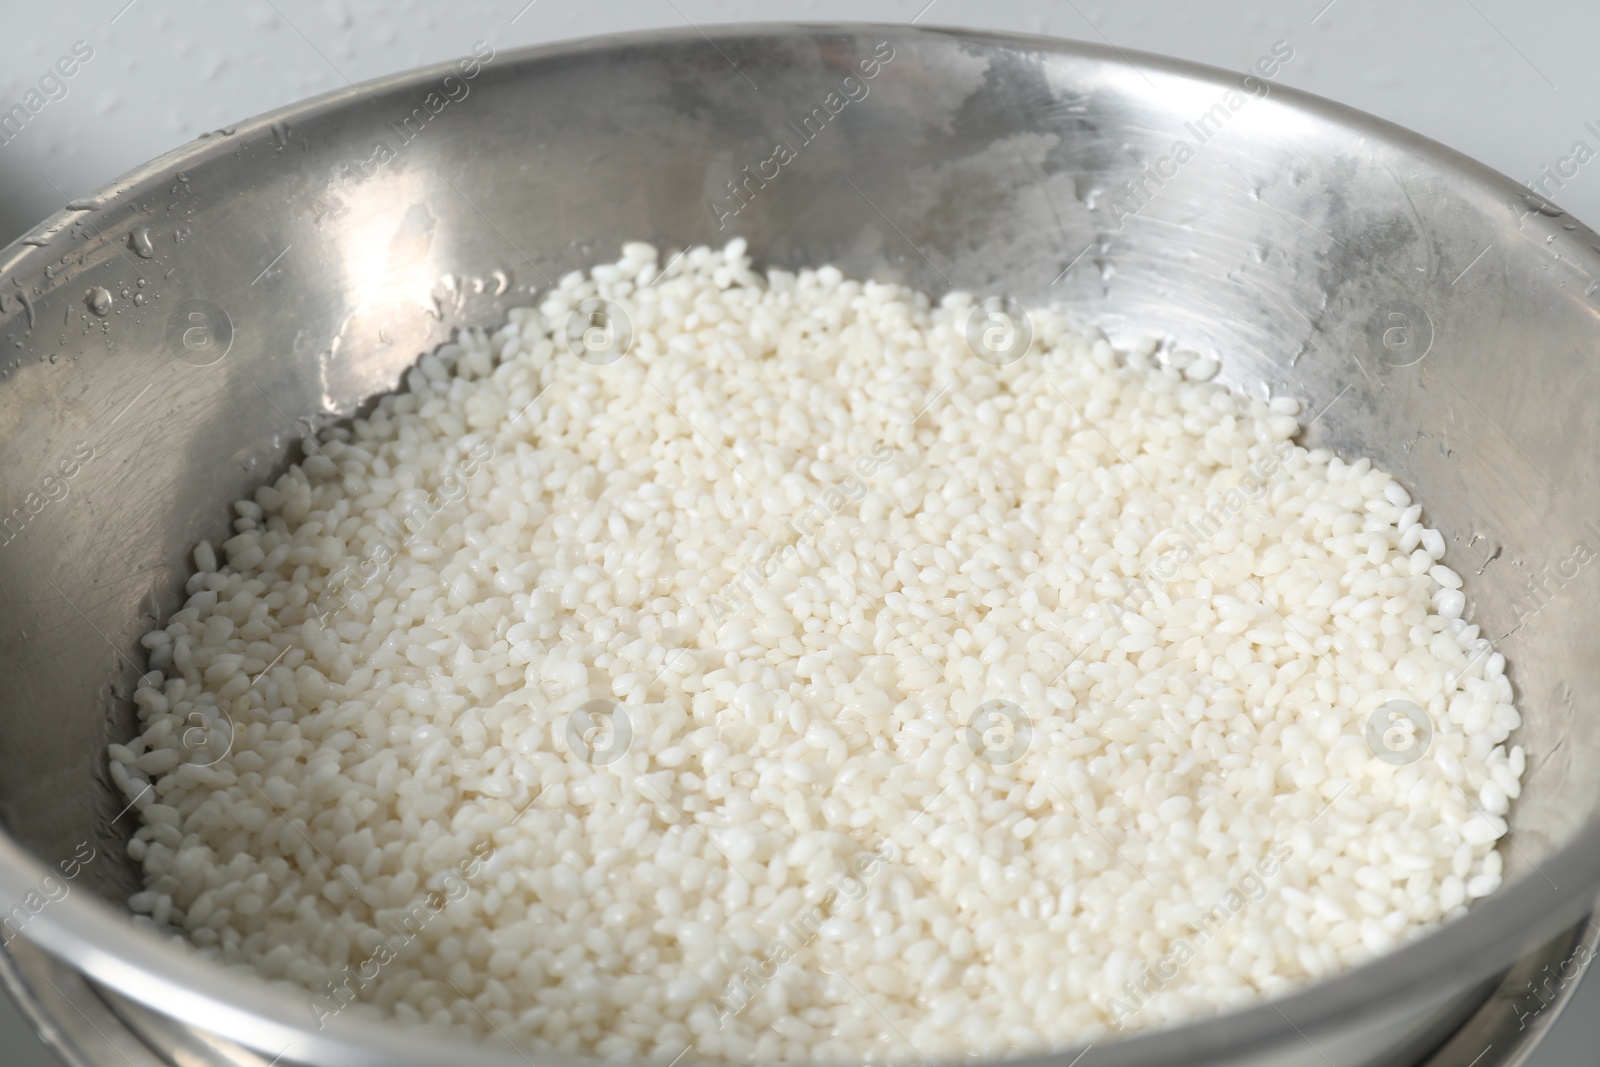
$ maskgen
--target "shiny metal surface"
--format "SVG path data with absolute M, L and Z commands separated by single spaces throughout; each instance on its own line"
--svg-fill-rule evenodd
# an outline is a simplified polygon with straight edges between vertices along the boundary
M 0 901 L 22 901 L 62 864 L 93 849 L 65 895 L 29 916 L 25 934 L 117 994 L 284 1061 L 350 1065 L 526 1062 L 505 1047 L 460 1048 L 341 1016 L 319 1031 L 303 997 L 216 970 L 129 922 L 120 901 L 137 880 L 119 845 L 131 826 L 104 768 L 104 744 L 133 732 L 126 696 L 142 661 L 136 637 L 178 603 L 190 544 L 225 529 L 225 506 L 283 465 L 303 428 L 347 417 L 457 327 L 492 323 L 561 273 L 612 255 L 627 238 L 671 246 L 744 236 L 764 266 L 833 262 L 848 272 L 941 291 L 952 286 L 1067 306 L 1123 341 L 1149 331 L 1222 358 L 1227 382 L 1303 397 L 1318 416 L 1305 440 L 1368 456 L 1401 476 L 1451 542 L 1447 562 L 1472 577 L 1472 614 L 1512 661 L 1530 766 L 1507 854 L 1508 885 L 1464 920 L 1349 975 L 1224 1018 L 1096 1046 L 1083 1065 L 1410 1065 L 1458 1028 L 1496 975 L 1587 915 L 1600 881 L 1593 569 L 1572 561 L 1576 541 L 1600 548 L 1600 487 L 1588 458 L 1600 441 L 1582 398 L 1600 384 L 1595 303 L 1600 237 L 1486 168 L 1369 116 L 1240 75 L 1070 42 L 892 27 L 759 28 L 621 38 L 538 49 L 386 79 L 250 121 L 150 163 L 0 253 L 0 528 L 0 823 Z M 891 50 L 864 98 L 841 107 L 808 139 L 794 128 L 877 49 Z M 728 186 L 773 157 L 774 138 L 800 143 L 794 159 L 734 200 Z M 436 89 L 452 99 L 428 119 L 403 125 Z M 1067 1067 L 1076 1050 L 1035 1061 Z
M 22 940 L 0 951 L 0 977 L 69 1067 L 142 1067 L 156 1063 L 178 1067 L 294 1067 L 283 1059 L 275 1061 L 98 986 L 67 963 Z M 1517 962 L 1495 982 L 1492 990 L 1441 1046 L 1417 1063 L 1417 1067 L 1521 1067 L 1575 997 L 1582 967 L 1600 948 L 1600 925 L 1591 917 Z

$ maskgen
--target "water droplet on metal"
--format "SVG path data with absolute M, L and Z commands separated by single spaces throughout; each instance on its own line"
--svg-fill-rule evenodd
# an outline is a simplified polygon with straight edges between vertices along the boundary
M 137 283 L 138 288 L 144 288 L 147 284 L 147 279 L 141 277 Z
M 153 254 L 153 248 L 148 225 L 141 224 L 131 231 L 128 238 L 128 243 L 140 258 L 151 258 Z
M 187 183 L 189 180 L 187 173 L 183 171 L 178 171 L 175 175 L 176 180 L 182 183 Z
M 97 316 L 104 317 L 108 315 L 114 302 L 111 293 L 103 287 L 95 287 L 86 291 L 84 295 L 85 305 Z
M 145 295 L 142 293 L 136 293 L 133 297 L 133 304 L 136 306 L 142 306 L 145 301 Z
M 270 130 L 273 138 L 279 148 L 286 146 L 289 133 L 289 127 L 282 121 L 271 123 Z

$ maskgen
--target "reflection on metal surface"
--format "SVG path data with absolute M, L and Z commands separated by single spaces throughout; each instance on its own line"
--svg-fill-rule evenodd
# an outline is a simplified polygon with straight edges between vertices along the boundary
M 169 1063 L 178 1067 L 294 1067 L 294 1061 L 257 1054 L 223 1038 L 179 1022 L 89 982 L 69 966 L 23 941 L 0 951 L 0 978 L 49 1042 L 74 1067 L 116 1067 L 121 1064 Z M 1600 925 L 1592 917 L 1555 938 L 1499 976 L 1468 1017 L 1437 1048 L 1426 1054 L 1416 1067 L 1520 1067 L 1559 1018 L 1577 990 L 1588 962 L 1600 951 Z M 159 1053 L 159 1060 L 140 1060 L 149 1049 Z

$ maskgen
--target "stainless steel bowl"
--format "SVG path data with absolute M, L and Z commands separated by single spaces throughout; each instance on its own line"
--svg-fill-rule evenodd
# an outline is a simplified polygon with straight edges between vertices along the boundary
M 624 37 L 509 53 L 382 80 L 240 124 L 162 157 L 67 210 L 0 254 L 0 419 L 7 459 L 0 477 L 0 823 L 0 899 L 25 908 L 21 932 L 135 1014 L 175 1021 L 282 1060 L 331 1065 L 523 1064 L 507 1047 L 463 1048 L 341 1016 L 319 1030 L 304 999 L 213 968 L 131 924 L 121 902 L 138 881 L 122 847 L 132 823 L 108 779 L 103 746 L 134 731 L 127 694 L 143 660 L 135 639 L 179 602 L 190 544 L 225 531 L 228 504 L 284 465 L 303 429 L 348 417 L 459 326 L 492 323 L 561 273 L 612 255 L 626 238 L 673 246 L 746 237 L 763 265 L 834 263 L 856 275 L 1062 304 L 1126 342 L 1149 331 L 1222 359 L 1229 384 L 1302 396 L 1315 414 L 1306 441 L 1373 457 L 1409 484 L 1450 541 L 1448 561 L 1472 578 L 1472 615 L 1514 663 L 1529 769 L 1506 849 L 1508 884 L 1464 919 L 1353 973 L 1228 1016 L 1029 1062 L 1090 1067 L 1413 1064 L 1459 1028 L 1509 965 L 1540 952 L 1586 915 L 1600 880 L 1593 576 L 1573 547 L 1600 544 L 1600 484 L 1589 461 L 1600 435 L 1581 398 L 1600 387 L 1597 235 L 1508 180 L 1410 132 L 1274 84 L 1266 60 L 1247 76 L 1072 42 L 897 27 L 740 28 Z M 844 78 L 877 57 L 868 95 L 834 107 Z M 81 865 L 61 900 L 30 896 L 76 855 Z M 775 141 L 795 152 L 772 176 Z

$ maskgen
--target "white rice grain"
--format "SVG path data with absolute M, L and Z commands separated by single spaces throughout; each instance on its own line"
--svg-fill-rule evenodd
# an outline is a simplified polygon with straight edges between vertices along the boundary
M 153 783 L 132 848 L 147 882 L 130 907 L 178 929 L 212 958 L 309 989 L 309 1020 L 351 1008 L 459 1033 L 612 1058 L 766 1063 L 987 1056 L 1084 1041 L 1226 1009 L 1347 968 L 1453 917 L 1500 885 L 1499 839 L 1524 766 L 1504 662 L 1465 621 L 1462 581 L 1408 493 L 1380 469 L 1292 444 L 1299 402 L 1248 400 L 1212 383 L 1216 359 L 1123 354 L 1049 310 L 1032 311 L 1033 351 L 1003 367 L 975 358 L 964 339 L 974 300 L 845 279 L 836 268 L 754 274 L 738 241 L 722 252 L 693 248 L 661 272 L 655 248 L 629 243 L 619 264 L 573 275 L 493 333 L 469 332 L 420 361 L 368 417 L 318 435 L 300 464 L 238 505 L 230 539 L 196 548 L 187 604 L 144 641 L 152 669 L 138 690 L 142 735 L 111 750 L 113 778 L 131 798 Z M 1416 760 L 1379 759 L 1367 738 L 1372 714 L 1394 706 L 1383 733 L 1428 738 Z

